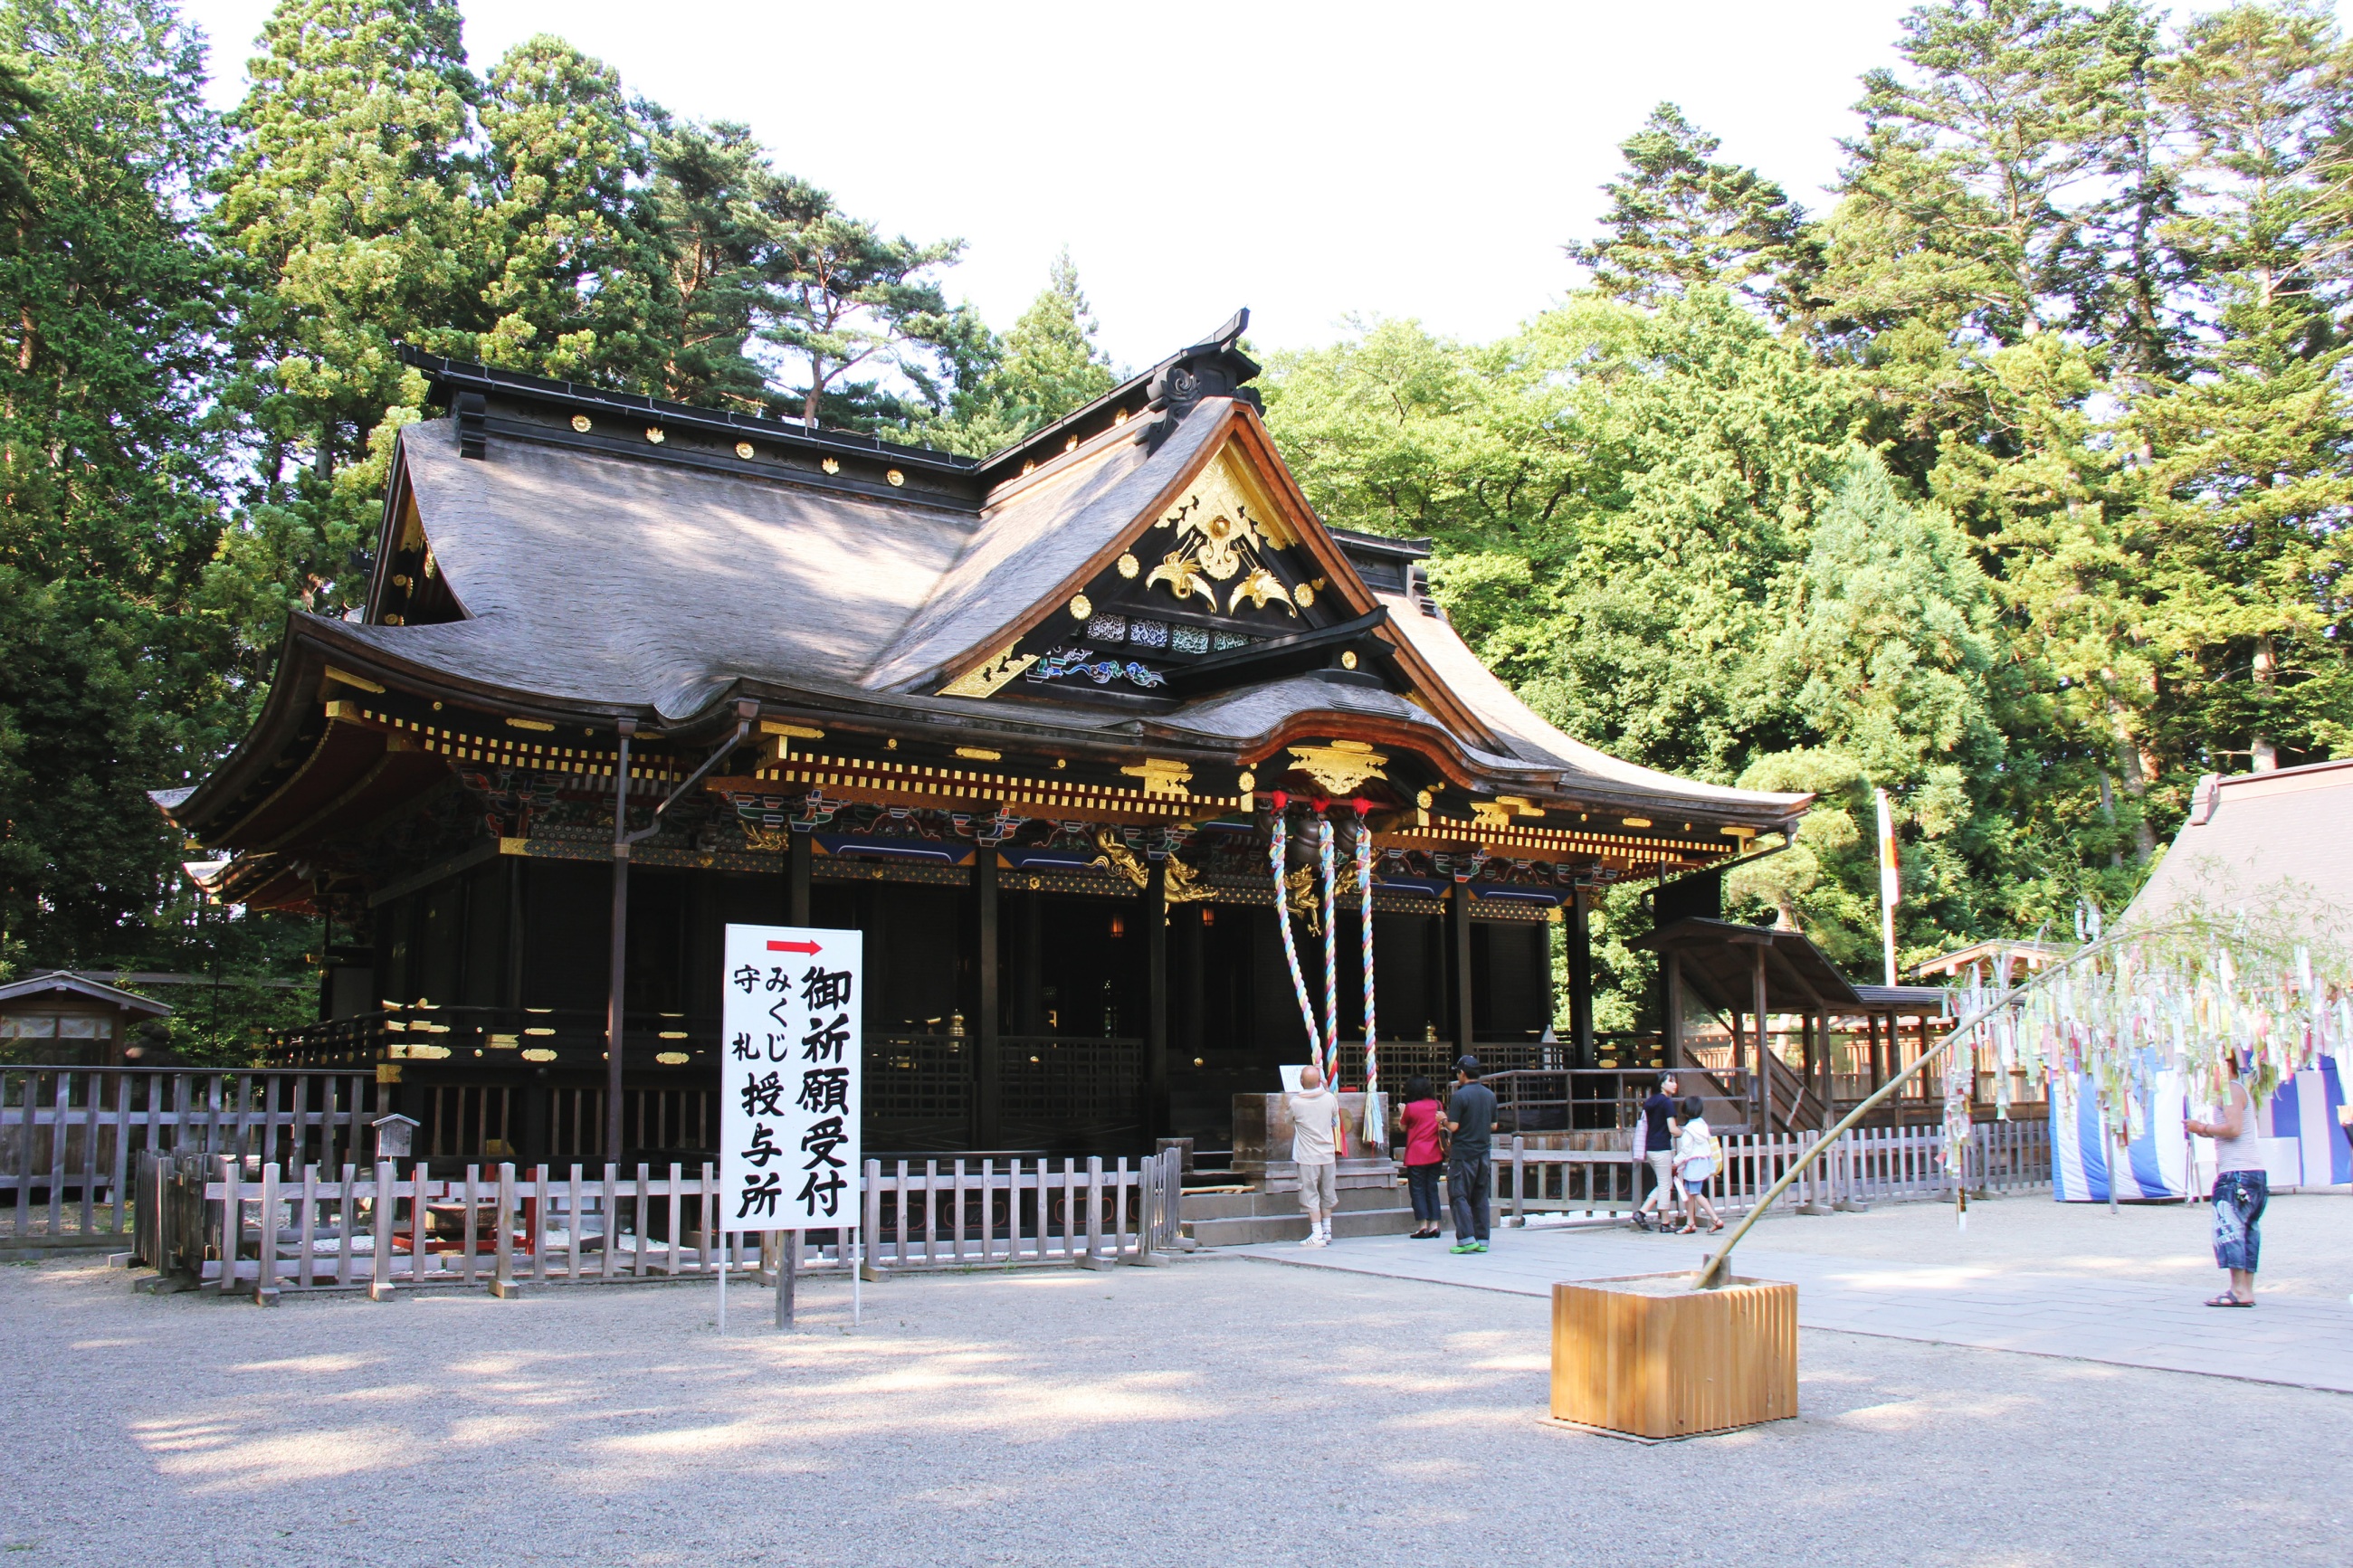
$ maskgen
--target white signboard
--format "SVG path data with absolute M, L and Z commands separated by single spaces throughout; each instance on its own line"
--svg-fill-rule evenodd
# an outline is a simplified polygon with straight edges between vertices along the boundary
M 719 1227 L 729 1232 L 825 1229 L 858 1226 L 857 1183 L 860 1166 L 860 1016 L 862 1005 L 862 933 L 856 931 L 731 924 L 726 928 Z

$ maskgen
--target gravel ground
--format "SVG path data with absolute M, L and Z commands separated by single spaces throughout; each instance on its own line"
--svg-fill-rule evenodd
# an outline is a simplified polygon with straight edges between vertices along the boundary
M 867 1288 L 865 1325 L 849 1329 L 846 1284 L 806 1287 L 803 1333 L 767 1332 L 740 1294 L 734 1337 L 716 1336 L 708 1285 L 598 1288 L 500 1304 L 480 1296 L 291 1300 L 271 1310 L 194 1297 L 133 1297 L 121 1272 L 61 1262 L 0 1268 L 1 1539 L 9 1563 L 559 1563 L 601 1564 L 1317 1564 L 1372 1559 L 1407 1563 L 1851 1564 L 2343 1563 L 2343 1468 L 2353 1457 L 2353 1397 L 2172 1373 L 1806 1331 L 1799 1419 L 1738 1434 L 1651 1447 L 1544 1426 L 1548 1326 L 1543 1300 L 1208 1257 L 1164 1268 L 905 1279 Z M 1811 1223 L 1892 1233 L 1876 1215 Z

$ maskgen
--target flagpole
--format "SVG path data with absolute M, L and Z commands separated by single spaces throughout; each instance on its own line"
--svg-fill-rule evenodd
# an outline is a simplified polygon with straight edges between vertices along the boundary
M 1884 789 L 1874 788 L 1877 824 L 1885 984 L 1891 988 L 1898 984 L 1894 912 L 1900 899 L 1900 881 L 1891 802 Z

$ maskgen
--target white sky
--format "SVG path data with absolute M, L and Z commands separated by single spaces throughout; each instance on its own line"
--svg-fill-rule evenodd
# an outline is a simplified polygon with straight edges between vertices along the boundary
M 1503 333 L 1577 281 L 1559 245 L 1593 231 L 1620 142 L 1662 98 L 1725 142 L 1720 156 L 1757 165 L 1816 210 L 1836 170 L 1861 71 L 1891 62 L 1902 0 L 1812 0 L 1790 3 L 1303 5 L 1276 0 L 1196 0 L 1182 5 L 945 4 L 902 0 L 871 24 L 854 7 L 798 3 L 465 0 L 469 52 L 479 70 L 521 37 L 554 31 L 617 68 L 626 86 L 684 117 L 746 121 L 788 170 L 830 189 L 849 211 L 920 239 L 959 235 L 969 249 L 946 283 L 1003 331 L 1041 287 L 1053 253 L 1069 245 L 1113 358 L 1138 369 L 1204 334 L 1245 303 L 1261 349 L 1309 346 L 1335 339 L 1349 315 L 1417 317 L 1436 331 L 1479 339 Z M 186 14 L 214 40 L 215 101 L 233 105 L 269 0 L 187 0 Z

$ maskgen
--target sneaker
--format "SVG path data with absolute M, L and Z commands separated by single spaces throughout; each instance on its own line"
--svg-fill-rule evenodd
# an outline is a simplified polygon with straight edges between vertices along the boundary
M 1328 1238 L 1319 1235 L 1313 1235 L 1300 1243 L 1303 1247 L 1320 1248 L 1328 1246 Z
M 1458 1242 L 1449 1249 L 1452 1254 L 1466 1254 L 1475 1252 L 1481 1249 L 1477 1244 L 1472 1242 Z

